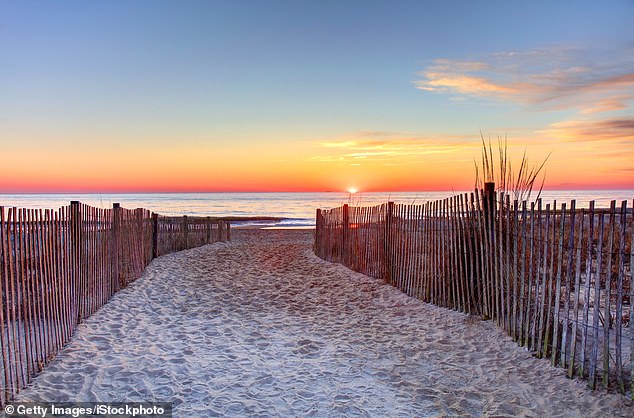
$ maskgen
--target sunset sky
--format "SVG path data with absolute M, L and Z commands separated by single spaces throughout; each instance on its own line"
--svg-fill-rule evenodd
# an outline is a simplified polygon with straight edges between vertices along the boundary
M 467 190 L 474 186 L 474 158 L 480 158 L 480 131 L 487 138 L 508 137 L 511 155 L 517 160 L 525 149 L 530 160 L 538 163 L 551 153 L 546 172 L 547 188 L 634 188 L 634 1 L 299 1 L 157 1 L 62 1 L 0 0 L 0 192 L 253 191 L 339 191 L 354 186 L 364 191 Z

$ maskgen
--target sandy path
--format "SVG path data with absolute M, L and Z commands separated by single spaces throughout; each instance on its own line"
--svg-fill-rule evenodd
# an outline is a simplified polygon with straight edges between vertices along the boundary
M 310 249 L 311 231 L 234 230 L 234 243 L 219 243 L 155 259 L 140 279 L 114 297 L 111 302 L 80 326 L 72 342 L 17 400 L 66 401 L 174 401 L 176 417 L 243 416 L 491 416 L 634 416 L 634 406 L 621 395 L 589 392 L 583 382 L 566 379 L 563 370 L 550 368 L 546 361 L 535 359 L 489 322 L 470 324 L 465 315 L 421 303 L 376 280 L 315 258 Z

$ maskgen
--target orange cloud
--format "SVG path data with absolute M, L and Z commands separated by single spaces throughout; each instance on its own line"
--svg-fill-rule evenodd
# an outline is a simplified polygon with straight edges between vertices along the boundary
M 417 88 L 422 90 L 433 91 L 454 91 L 460 94 L 474 95 L 495 96 L 505 96 L 519 93 L 516 88 L 493 83 L 485 78 L 456 74 L 448 74 L 432 72 L 425 72 L 426 80 L 416 82 Z

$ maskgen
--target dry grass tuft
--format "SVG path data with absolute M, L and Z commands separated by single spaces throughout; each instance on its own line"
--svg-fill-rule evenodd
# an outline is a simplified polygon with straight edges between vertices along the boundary
M 519 201 L 530 200 L 540 173 L 542 173 L 541 183 L 534 200 L 538 200 L 544 187 L 545 175 L 543 170 L 550 154 L 539 164 L 531 164 L 527 157 L 525 148 L 518 170 L 515 170 L 508 155 L 508 142 L 506 134 L 503 139 L 498 135 L 498 144 L 497 151 L 499 163 L 498 164 L 498 174 L 496 179 L 496 165 L 494 161 L 494 153 L 490 136 L 487 143 L 481 131 L 482 148 L 481 163 L 481 171 L 475 159 L 476 181 L 475 186 L 478 190 L 484 187 L 484 183 L 491 182 L 495 182 L 497 187 L 497 191 L 512 195 L 514 199 Z

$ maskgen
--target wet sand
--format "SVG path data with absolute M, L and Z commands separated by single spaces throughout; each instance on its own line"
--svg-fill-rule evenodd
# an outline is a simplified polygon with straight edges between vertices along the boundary
M 489 321 L 481 322 L 462 314 L 413 300 L 389 285 L 317 258 L 312 252 L 312 231 L 234 229 L 232 243 L 218 243 L 161 257 L 152 262 L 141 278 L 113 297 L 107 305 L 79 326 L 72 341 L 31 385 L 17 396 L 18 401 L 173 401 L 175 406 L 174 417 L 247 416 L 564 416 L 634 416 L 634 405 L 622 395 L 588 391 L 584 382 L 566 379 L 564 370 L 551 368 L 547 361 L 534 358 Z

